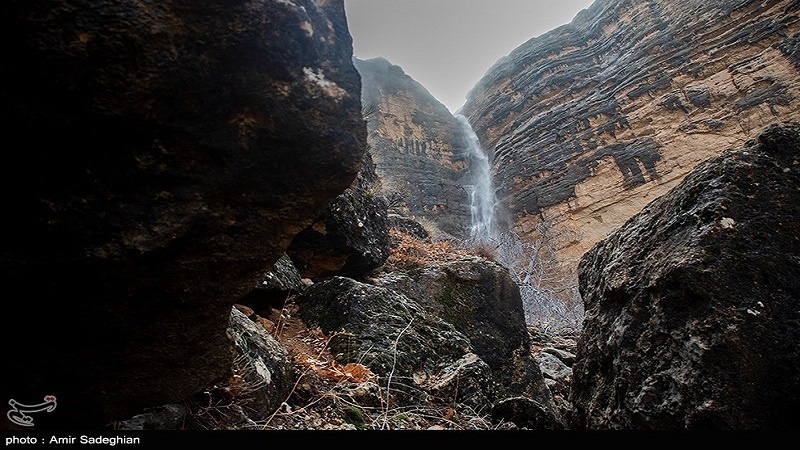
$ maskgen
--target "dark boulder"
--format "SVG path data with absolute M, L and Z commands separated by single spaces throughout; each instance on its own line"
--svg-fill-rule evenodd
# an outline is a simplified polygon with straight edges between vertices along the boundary
M 296 380 L 297 375 L 288 352 L 263 326 L 249 318 L 236 308 L 231 308 L 229 332 L 233 338 L 236 346 L 236 357 L 234 366 L 236 379 L 241 380 L 233 393 L 237 404 L 245 411 L 248 418 L 256 422 L 268 418 L 290 394 Z
M 382 285 L 400 292 L 422 304 L 452 325 L 469 339 L 475 353 L 491 367 L 493 375 L 507 396 L 529 395 L 547 405 L 550 397 L 545 384 L 540 369 L 530 353 L 531 343 L 525 320 L 518 286 L 512 280 L 507 269 L 496 263 L 477 257 L 431 264 L 404 274 L 394 273 L 383 276 L 380 280 Z
M 306 290 L 300 313 L 303 320 L 311 326 L 319 326 L 325 333 L 336 334 L 330 341 L 330 350 L 338 362 L 360 362 L 380 376 L 387 376 L 391 373 L 405 379 L 412 378 L 416 373 L 419 380 L 439 370 L 441 365 L 458 359 L 471 351 L 469 341 L 450 324 L 424 308 L 415 301 L 402 294 L 386 288 L 363 283 L 345 277 L 335 277 L 326 281 L 315 283 Z
M 272 309 L 280 309 L 295 295 L 302 293 L 306 286 L 300 276 L 288 254 L 283 254 L 275 263 L 270 270 L 258 278 L 252 290 L 239 300 L 239 304 L 249 307 L 256 313 L 267 316 Z
M 381 196 L 377 195 L 379 183 L 370 153 L 366 152 L 357 178 L 354 184 L 337 197 L 314 222 L 295 237 L 287 251 L 302 276 L 316 280 L 339 276 L 361 278 L 384 264 L 389 254 L 389 233 L 387 204 Z
M 127 417 L 149 407 L 173 403 L 230 374 L 233 346 L 226 332 L 231 305 L 249 290 L 259 275 L 279 258 L 293 238 L 356 178 L 366 144 L 366 128 L 361 115 L 360 77 L 352 63 L 352 46 L 342 0 L 319 2 L 307 0 L 129 2 L 73 0 L 10 0 L 2 3 L 0 22 L 7 36 L 0 45 L 9 63 L 0 67 L 4 138 L 16 147 L 4 153 L 0 198 L 7 214 L 0 227 L 0 283 L 16 296 L 5 301 L 2 341 L 11 343 L 5 355 L 5 372 L 0 398 L 31 404 L 50 394 L 58 397 L 58 409 L 34 418 L 37 428 L 84 426 Z
M 407 234 L 416 239 L 424 241 L 430 240 L 430 234 L 424 227 L 424 226 L 414 219 L 397 214 L 393 214 L 389 213 L 388 220 L 389 229 Z
M 795 429 L 800 420 L 800 307 L 800 124 L 771 125 L 741 150 L 727 152 L 697 167 L 676 188 L 653 202 L 584 256 L 580 265 L 580 286 L 586 308 L 586 317 L 578 345 L 571 396 L 574 411 L 571 425 L 577 429 Z

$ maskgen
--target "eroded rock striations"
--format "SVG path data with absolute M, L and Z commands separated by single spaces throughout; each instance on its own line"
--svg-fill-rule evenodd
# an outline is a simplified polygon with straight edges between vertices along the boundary
M 800 93 L 798 1 L 712 0 L 671 1 L 659 0 L 598 0 L 589 8 L 579 13 L 572 22 L 526 42 L 494 65 L 471 92 L 463 109 L 485 147 L 493 156 L 494 182 L 509 224 L 522 236 L 531 236 L 540 222 L 555 222 L 553 233 L 566 237 L 559 241 L 560 270 L 575 278 L 578 261 L 583 253 L 659 195 L 666 193 L 700 162 L 751 139 L 761 128 L 778 120 L 798 120 L 800 112 L 796 106 Z
M 465 157 L 466 141 L 456 118 L 420 84 L 404 73 L 402 69 L 383 58 L 364 60 L 356 59 L 354 63 L 362 77 L 362 101 L 367 122 L 369 147 L 381 182 L 380 191 L 395 209 L 399 209 L 404 215 L 429 220 L 430 224 L 447 234 L 463 238 L 468 232 L 470 214 L 468 197 L 463 185 L 468 174 L 468 162 Z
M 678 186 L 649 205 L 588 252 L 580 263 L 580 287 L 586 307 L 586 319 L 578 344 L 571 395 L 574 429 L 794 429 L 800 418 L 800 326 L 800 200 L 800 123 L 772 125 L 741 150 L 727 152 L 697 167 Z
M 0 233 L 0 261 L 3 287 L 16 295 L 5 302 L 3 336 L 8 345 L 1 398 L 34 405 L 50 393 L 58 398 L 57 410 L 34 417 L 37 427 L 68 427 L 126 417 L 144 408 L 177 401 L 227 374 L 231 366 L 232 342 L 226 335 L 231 304 L 252 288 L 260 273 L 278 259 L 295 236 L 355 179 L 366 147 L 366 128 L 361 115 L 360 77 L 352 62 L 352 46 L 342 1 L 197 2 L 27 1 L 6 1 L 1 8 L 3 27 L 11 37 L 0 44 L 10 63 L 1 66 L 4 137 L 18 147 L 5 155 L 1 194 L 6 214 Z

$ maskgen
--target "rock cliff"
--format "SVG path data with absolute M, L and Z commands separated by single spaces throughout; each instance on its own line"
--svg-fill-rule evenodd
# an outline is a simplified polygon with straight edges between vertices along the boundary
M 471 91 L 463 109 L 486 149 L 492 154 L 494 182 L 509 225 L 522 236 L 531 236 L 540 223 L 552 224 L 551 232 L 561 237 L 558 243 L 559 271 L 575 278 L 579 256 L 651 201 L 670 190 L 698 163 L 751 139 L 762 127 L 779 120 L 797 120 L 800 116 L 796 103 L 800 92 L 800 26 L 798 1 L 712 0 L 670 1 L 658 0 L 599 0 L 577 15 L 572 22 L 526 42 L 496 63 Z
M 571 395 L 574 429 L 697 429 L 736 430 L 795 429 L 800 418 L 800 351 L 797 343 L 800 338 L 798 301 L 800 294 L 800 123 L 773 125 L 739 151 L 729 151 L 697 167 L 677 187 L 655 201 L 586 253 L 580 264 L 580 287 L 586 306 L 586 319 L 578 344 Z
M 355 59 L 355 65 L 362 77 L 362 99 L 367 126 L 369 147 L 381 182 L 380 191 L 395 209 L 399 209 L 402 214 L 425 220 L 445 233 L 461 237 L 467 234 L 470 218 L 469 202 L 463 186 L 464 178 L 468 176 L 469 163 L 465 156 L 466 141 L 458 122 L 446 107 L 437 100 L 421 85 L 409 76 L 399 67 L 382 58 L 364 60 Z
M 68 0 L 47 1 L 11 0 L 0 6 L 2 28 L 11 36 L 0 44 L 9 62 L 0 67 L 3 129 L 6 139 L 16 147 L 6 152 L 0 195 L 6 214 L 0 229 L 0 271 L 4 288 L 17 294 L 5 302 L 2 331 L 6 349 L 1 397 L 32 405 L 51 393 L 59 399 L 56 411 L 34 417 L 38 427 L 67 427 L 125 417 L 143 408 L 177 401 L 230 372 L 234 343 L 225 335 L 232 306 L 283 253 L 291 240 L 355 179 L 366 147 L 366 128 L 361 115 L 360 77 L 352 62 L 352 47 L 342 1 L 280 0 L 217 3 L 208 1 L 136 2 Z

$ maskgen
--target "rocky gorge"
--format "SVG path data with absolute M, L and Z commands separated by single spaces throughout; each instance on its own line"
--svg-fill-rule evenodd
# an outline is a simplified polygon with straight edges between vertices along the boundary
M 797 1 L 641 1 L 599 0 L 577 15 L 572 22 L 530 40 L 499 60 L 473 88 L 463 109 L 493 160 L 493 175 L 507 226 L 529 239 L 543 223 L 558 237 L 556 255 L 550 270 L 559 284 L 566 278 L 577 287 L 577 270 L 581 255 L 650 202 L 673 188 L 699 163 L 729 148 L 738 148 L 772 122 L 798 120 L 798 33 L 800 29 Z
M 498 62 L 476 86 L 462 111 L 489 155 L 502 226 L 515 240 L 478 245 L 469 239 L 471 205 L 466 190 L 477 174 L 460 121 L 403 70 L 385 59 L 355 60 L 341 0 L 260 0 L 222 8 L 212 2 L 63 2 L 7 1 L 2 17 L 17 38 L 2 44 L 20 63 L 0 70 L 12 82 L 3 89 L 5 131 L 28 148 L 10 154 L 3 196 L 14 217 L 3 224 L 3 282 L 26 297 L 4 306 L 4 330 L 10 363 L 2 397 L 29 404 L 51 396 L 59 408 L 34 414 L 35 429 L 326 430 L 782 430 L 796 428 L 800 259 L 797 196 L 800 191 L 800 126 L 797 122 L 798 2 L 598 0 L 569 24 L 529 41 Z M 550 304 L 580 302 L 578 320 L 554 325 L 529 305 L 545 296 Z M 0 430 L 26 430 L 10 411 Z M 40 340 L 20 340 L 34 331 Z

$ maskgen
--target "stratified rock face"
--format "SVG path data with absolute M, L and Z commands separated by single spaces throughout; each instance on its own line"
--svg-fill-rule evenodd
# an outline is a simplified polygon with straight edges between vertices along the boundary
M 1 65 L 4 139 L 15 146 L 5 153 L 1 192 L 5 215 L 0 232 L 2 286 L 17 295 L 4 302 L 3 340 L 8 343 L 1 397 L 32 405 L 49 393 L 58 397 L 58 410 L 35 417 L 37 427 L 73 426 L 126 417 L 147 407 L 174 402 L 208 385 L 231 369 L 232 344 L 225 332 L 232 303 L 252 287 L 259 274 L 282 254 L 293 237 L 323 211 L 324 207 L 354 181 L 366 146 L 366 127 L 361 116 L 360 77 L 352 62 L 352 45 L 341 0 L 305 0 L 125 2 L 72 0 L 10 1 L 1 6 L 3 28 L 10 37 L 0 45 L 11 64 Z
M 586 318 L 578 345 L 571 396 L 574 428 L 612 429 L 795 429 L 800 419 L 800 307 L 800 124 L 772 126 L 740 151 L 726 153 L 697 167 L 680 185 L 650 205 L 586 254 L 580 263 L 580 286 L 586 307 Z
M 382 58 L 365 60 L 355 59 L 355 65 L 362 77 L 362 100 L 367 121 L 369 147 L 382 183 L 381 191 L 386 197 L 403 201 L 406 215 L 429 219 L 443 231 L 456 236 L 465 236 L 470 221 L 469 203 L 462 179 L 467 175 L 468 164 L 465 158 L 466 140 L 457 121 L 447 108 L 432 96 L 425 88 L 410 77 L 399 67 Z
M 556 222 L 554 233 L 567 237 L 558 243 L 564 271 L 574 278 L 580 255 L 658 196 L 667 192 L 700 162 L 751 139 L 763 127 L 778 120 L 799 119 L 800 77 L 798 2 L 794 1 L 718 0 L 598 0 L 570 23 L 529 41 L 495 64 L 470 94 L 464 110 L 486 149 L 492 153 L 494 180 L 500 202 L 508 214 L 510 225 L 522 236 L 535 234 L 535 226 L 542 221 Z

